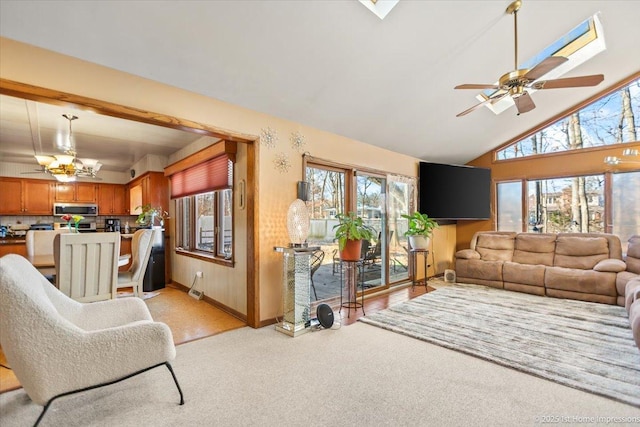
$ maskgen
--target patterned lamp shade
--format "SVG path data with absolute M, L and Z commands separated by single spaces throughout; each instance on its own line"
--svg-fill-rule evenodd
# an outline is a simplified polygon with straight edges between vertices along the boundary
M 310 222 L 309 213 L 305 202 L 297 198 L 289 207 L 287 215 L 287 228 L 290 239 L 291 246 L 296 247 L 304 246 L 304 245 L 309 234 Z

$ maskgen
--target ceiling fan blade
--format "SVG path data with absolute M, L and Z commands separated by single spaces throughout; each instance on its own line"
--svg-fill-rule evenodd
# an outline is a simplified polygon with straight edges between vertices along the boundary
M 497 89 L 500 87 L 499 86 L 492 84 L 463 84 L 455 87 L 453 88 L 456 89 Z
M 527 79 L 531 81 L 535 80 L 539 78 L 568 60 L 568 58 L 559 56 L 552 56 L 547 58 L 538 64 L 523 76 Z
M 557 79 L 535 82 L 532 87 L 536 89 L 550 89 L 574 87 L 579 87 L 596 86 L 604 80 L 604 77 L 601 73 L 596 75 L 580 76 L 576 77 Z
M 505 92 L 493 97 L 485 100 L 460 113 L 456 115 L 456 117 L 460 117 L 465 115 L 471 112 L 488 103 L 492 104 L 496 102 L 508 94 L 508 92 Z
M 528 92 L 524 92 L 520 97 L 514 98 L 514 101 L 518 110 L 518 115 L 532 110 L 535 108 L 535 104 L 532 99 Z

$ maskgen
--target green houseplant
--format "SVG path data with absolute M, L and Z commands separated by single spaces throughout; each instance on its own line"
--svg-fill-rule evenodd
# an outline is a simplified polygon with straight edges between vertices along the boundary
M 415 212 L 411 215 L 400 215 L 404 218 L 408 220 L 408 228 L 404 235 L 409 237 L 409 244 L 412 249 L 428 249 L 429 243 L 433 230 L 438 227 L 437 222 L 431 218 L 429 218 L 427 214 L 423 214 L 419 212 Z
M 157 220 L 159 223 L 159 225 L 163 225 L 165 211 L 162 210 L 162 207 L 152 207 L 151 204 L 146 204 L 137 207 L 136 209 L 140 208 L 141 212 L 136 219 L 136 223 L 143 226 L 155 226 Z
M 361 245 L 361 240 L 372 240 L 375 236 L 375 229 L 369 225 L 365 224 L 362 218 L 358 216 L 352 211 L 347 214 L 336 214 L 339 223 L 334 226 L 335 238 L 338 240 L 341 259 L 347 261 L 357 261 L 360 259 Z

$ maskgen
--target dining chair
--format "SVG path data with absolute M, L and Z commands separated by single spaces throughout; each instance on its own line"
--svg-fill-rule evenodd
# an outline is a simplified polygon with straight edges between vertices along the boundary
M 117 288 L 133 287 L 134 296 L 143 297 L 143 285 L 144 277 L 151 253 L 152 248 L 156 231 L 155 229 L 140 229 L 135 232 L 132 238 L 131 249 L 131 256 L 132 260 L 131 265 L 127 271 L 118 272 Z
M 26 241 L 26 248 L 28 257 L 41 256 L 54 256 L 54 240 L 56 236 L 62 233 L 67 233 L 70 231 L 64 227 L 60 229 L 52 230 L 28 230 L 25 237 Z M 55 280 L 55 267 L 52 263 L 51 267 L 42 267 L 37 269 L 52 282 Z
M 55 284 L 64 294 L 80 302 L 91 302 L 114 298 L 117 296 L 118 266 L 120 247 L 120 232 L 102 232 L 100 233 L 69 233 L 57 235 L 54 240 L 54 253 L 56 276 Z

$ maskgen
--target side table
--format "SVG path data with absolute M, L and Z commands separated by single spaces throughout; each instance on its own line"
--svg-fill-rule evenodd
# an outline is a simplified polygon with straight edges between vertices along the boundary
M 352 309 L 356 310 L 361 307 L 364 315 L 364 289 L 361 294 L 361 300 L 359 303 L 357 299 L 358 277 L 362 282 L 364 274 L 364 264 L 363 260 L 354 261 L 340 260 L 340 274 L 341 288 L 340 313 L 342 308 L 347 308 L 348 312 L 348 317 L 350 317 L 350 310 Z
M 412 290 L 418 285 L 425 285 L 425 292 L 428 288 L 428 259 L 429 249 L 411 249 L 409 252 L 410 257 L 409 261 L 410 267 L 410 275 L 412 279 Z M 422 262 L 424 274 L 423 278 L 418 278 L 418 259 L 422 257 Z

